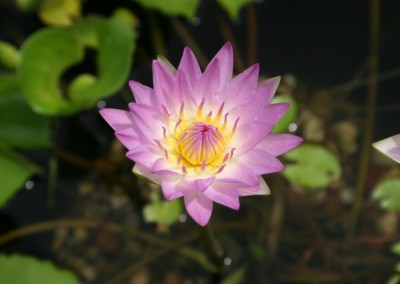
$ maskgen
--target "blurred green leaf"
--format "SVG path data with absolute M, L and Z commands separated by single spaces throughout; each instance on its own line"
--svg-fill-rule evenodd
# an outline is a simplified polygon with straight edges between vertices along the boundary
M 224 279 L 221 283 L 222 284 L 236 284 L 243 283 L 243 279 L 245 275 L 246 268 L 245 267 L 241 267 L 235 270 Z
M 39 172 L 39 168 L 35 166 L 29 162 L 6 147 L 0 145 L 0 179 L 1 183 L 0 192 L 0 207 L 7 203 L 10 198 L 21 188 L 29 177 L 35 173 Z
M 79 18 L 81 14 L 81 0 L 41 0 L 39 7 L 39 17 L 41 21 L 48 25 L 57 26 L 71 26 L 75 19 Z
M 395 243 L 391 246 L 391 251 L 395 254 L 400 255 L 400 241 Z
M 16 3 L 19 8 L 24 11 L 28 12 L 33 10 L 37 8 L 39 1 L 40 0 L 16 0 Z
M 272 101 L 272 103 L 284 103 L 289 102 L 290 106 L 288 110 L 285 115 L 281 118 L 275 126 L 272 132 L 273 133 L 279 133 L 288 132 L 288 129 L 289 125 L 295 121 L 297 117 L 298 113 L 298 107 L 297 103 L 292 96 L 284 95 L 277 95 Z
M 182 205 L 180 200 L 176 200 L 168 201 L 161 200 L 161 192 L 155 190 L 150 193 L 150 203 L 143 207 L 143 212 L 144 218 L 146 222 L 153 222 L 164 225 L 170 225 L 174 223 L 179 220 L 179 216 L 181 215 L 182 211 Z
M 34 149 L 45 148 L 51 146 L 50 137 L 50 122 L 49 118 L 41 116 L 33 112 L 26 102 L 20 91 L 16 76 L 6 75 L 0 75 L 0 141 L 8 146 L 15 147 L 22 149 Z
M 124 23 L 128 25 L 131 29 L 136 29 L 138 26 L 139 21 L 137 17 L 131 10 L 124 8 L 118 8 L 112 13 L 112 17 L 119 20 Z
M 400 178 L 392 178 L 388 179 L 382 181 L 374 188 L 372 196 L 374 200 L 379 200 L 380 205 L 383 209 L 391 211 L 400 210 Z M 400 245 L 398 242 L 399 246 L 399 255 L 400 253 Z
M 235 20 L 238 18 L 239 14 L 240 11 L 242 7 L 254 1 L 252 0 L 218 0 L 218 2 L 227 12 L 231 19 Z
M 81 105 L 68 100 L 63 96 L 59 83 L 61 77 L 65 70 L 82 60 L 84 56 L 84 48 L 76 35 L 67 31 L 54 28 L 45 28 L 34 33 L 23 45 L 21 51 L 21 58 L 19 70 L 19 77 L 22 91 L 31 107 L 38 113 L 49 115 L 72 114 L 88 106 L 86 105 Z
M 19 58 L 19 53 L 16 47 L 11 44 L 7 42 L 3 41 L 0 40 L 0 65 L 2 65 L 7 68 L 14 70 L 16 69 L 18 64 Z
M 189 20 L 193 19 L 196 13 L 199 4 L 199 0 L 171 0 L 167 1 L 163 0 L 133 0 L 146 8 L 155 9 L 167 15 L 180 15 L 185 17 Z
M 49 261 L 42 261 L 29 256 L 17 255 L 0 255 L 1 283 L 14 284 L 41 284 L 45 283 L 58 284 L 78 284 L 79 282 L 76 276 L 72 273 L 66 270 L 57 268 Z
M 333 181 L 339 178 L 341 174 L 341 168 L 336 156 L 325 148 L 321 146 L 307 144 L 303 144 L 283 156 L 294 163 L 288 163 L 282 174 L 292 183 L 295 185 L 311 189 L 316 189 L 326 187 Z
M 386 284 L 399 284 L 400 282 L 400 275 L 396 274 L 392 275 L 386 282 Z
M 86 17 L 75 22 L 75 23 L 72 28 L 74 33 L 76 33 L 82 43 L 86 46 L 94 49 L 98 47 L 98 40 L 97 31 L 99 26 L 102 22 L 104 20 L 102 17 L 95 15 L 90 15 Z
M 98 71 L 98 77 L 94 84 L 82 88 L 71 90 L 70 97 L 73 101 L 78 101 L 85 105 L 89 105 L 112 94 L 118 90 L 127 80 L 132 62 L 132 54 L 135 48 L 133 31 L 124 23 L 116 19 L 104 19 L 99 25 L 97 30 L 98 46 L 98 57 L 97 61 Z
M 36 112 L 47 115 L 68 115 L 93 106 L 98 100 L 111 95 L 119 89 L 126 81 L 130 70 L 132 54 L 134 47 L 134 38 L 133 31 L 125 24 L 115 19 L 102 19 L 98 17 L 92 17 L 91 20 L 79 22 L 78 26 L 69 31 L 53 28 L 46 28 L 37 32 L 26 41 L 21 50 L 21 62 L 19 70 L 19 76 L 23 93 L 31 106 Z M 63 95 L 61 77 L 66 70 L 81 61 L 84 56 L 84 48 L 87 43 L 91 45 L 96 45 L 98 50 L 97 67 L 97 78 L 89 74 L 78 75 L 72 82 L 71 86 L 64 87 L 68 92 L 68 96 Z M 90 34 L 94 31 L 96 40 L 91 39 L 82 42 L 85 32 Z

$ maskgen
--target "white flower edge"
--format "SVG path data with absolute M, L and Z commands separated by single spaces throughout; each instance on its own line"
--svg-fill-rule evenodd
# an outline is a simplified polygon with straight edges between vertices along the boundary
M 400 163 L 400 134 L 398 134 L 393 136 L 377 142 L 373 143 L 372 146 L 379 151 L 385 155 L 392 159 L 398 163 Z

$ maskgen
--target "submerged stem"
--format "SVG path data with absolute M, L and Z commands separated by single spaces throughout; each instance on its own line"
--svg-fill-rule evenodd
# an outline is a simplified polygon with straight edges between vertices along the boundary
M 357 224 L 358 217 L 362 204 L 365 188 L 365 184 L 368 168 L 374 127 L 376 108 L 376 100 L 378 89 L 378 60 L 379 38 L 379 22 L 380 8 L 379 0 L 370 0 L 370 45 L 369 68 L 369 77 L 367 95 L 367 114 L 365 120 L 365 130 L 363 136 L 362 145 L 359 163 L 359 169 L 356 186 L 355 196 L 347 233 L 347 239 L 351 240 L 354 236 L 355 229 Z

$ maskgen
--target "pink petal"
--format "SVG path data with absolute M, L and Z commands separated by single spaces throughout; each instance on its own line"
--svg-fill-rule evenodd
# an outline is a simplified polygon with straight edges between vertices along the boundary
M 232 183 L 214 182 L 211 186 L 204 191 L 204 195 L 213 201 L 230 208 L 236 210 L 238 210 L 240 206 L 239 199 L 239 191 L 237 187 Z
M 157 140 L 162 137 L 163 130 L 162 130 L 165 125 L 165 119 L 163 115 L 157 110 L 151 106 L 141 104 L 131 103 L 130 102 L 129 107 L 133 115 L 134 120 L 137 128 L 140 132 L 151 140 L 155 139 Z
M 126 128 L 115 132 L 115 135 L 122 144 L 128 149 L 132 149 L 144 144 L 143 143 L 147 140 L 142 141 L 139 137 L 137 132 L 131 127 L 130 128 Z
M 192 188 L 202 192 L 208 188 L 212 183 L 215 179 L 215 176 L 213 176 L 206 178 L 191 178 L 187 176 L 184 178 L 184 182 Z
M 151 173 L 148 169 L 143 166 L 139 164 L 135 164 L 132 171 L 137 174 L 146 178 L 147 178 L 157 184 L 161 184 L 162 179 L 162 175 L 155 174 Z
M 252 149 L 264 139 L 270 132 L 273 128 L 275 124 L 263 122 L 251 122 L 240 126 L 240 120 L 239 122 L 239 126 L 237 130 L 230 143 L 232 148 L 236 148 L 234 155 L 238 157 Z
M 190 48 L 186 47 L 183 52 L 183 54 L 180 63 L 178 67 L 178 71 L 184 72 L 187 76 L 192 87 L 193 86 L 194 86 L 201 74 L 201 71 L 197 61 L 193 53 Z
M 263 116 L 259 114 L 267 115 L 267 114 L 271 115 L 269 109 L 270 105 L 270 101 L 274 95 L 274 94 L 279 83 L 280 77 L 275 77 L 262 82 L 259 85 L 256 92 L 253 95 L 249 94 L 248 99 L 244 102 L 237 102 L 238 105 L 234 106 L 229 112 L 234 117 L 240 117 L 242 124 L 250 122 L 255 120 Z
M 261 149 L 269 153 L 274 156 L 278 156 L 291 150 L 296 147 L 300 144 L 302 143 L 303 139 L 297 136 L 289 134 L 271 134 L 264 138 L 256 147 L 257 149 Z
M 184 102 L 184 107 L 185 111 L 194 111 L 197 107 L 196 99 L 193 95 L 193 90 L 189 82 L 188 76 L 186 75 L 184 70 L 180 70 L 178 69 L 176 76 L 176 82 L 174 91 L 171 100 L 174 100 L 174 103 L 175 107 L 171 110 L 176 112 L 177 113 L 178 113 L 180 109 L 182 102 Z
M 258 84 L 259 65 L 255 64 L 244 71 L 235 77 L 233 79 L 229 85 L 221 92 L 221 100 L 226 102 L 226 109 L 230 111 L 233 108 L 239 105 L 250 101 L 252 98 L 257 88 Z
M 268 195 L 270 194 L 270 190 L 264 179 L 261 177 L 259 177 L 260 184 L 257 186 L 249 187 L 245 187 L 239 188 L 239 192 L 240 196 L 262 195 Z
M 150 103 L 152 94 L 151 95 L 152 89 L 138 82 L 131 80 L 130 82 L 129 80 L 129 85 L 134 96 L 136 104 L 137 103 L 149 105 L 152 103 Z
M 270 78 L 266 80 L 259 82 L 259 84 L 256 95 L 254 96 L 263 98 L 266 102 L 267 103 L 271 103 L 272 99 L 273 98 L 275 94 L 281 79 L 281 78 L 282 77 L 278 76 L 276 77 Z
M 232 46 L 230 42 L 227 42 L 219 51 L 214 57 L 211 61 L 208 66 L 210 66 L 215 62 L 213 61 L 219 61 L 219 74 L 218 78 L 220 79 L 219 88 L 219 90 L 221 90 L 230 82 L 232 78 L 233 68 L 233 50 Z
M 253 170 L 246 165 L 238 162 L 230 161 L 227 165 L 223 170 L 222 172 L 217 175 L 217 180 L 215 181 L 227 182 L 231 182 L 244 184 L 250 186 L 255 186 L 259 184 L 259 180 L 258 177 Z
M 164 176 L 164 177 L 161 183 L 161 186 L 165 199 L 170 200 L 172 200 L 183 196 L 184 192 L 180 190 L 179 189 L 178 185 L 182 183 L 182 176 Z
M 155 103 L 159 106 L 164 105 L 168 106 L 168 98 L 172 93 L 174 89 L 175 82 L 175 78 L 173 74 L 171 74 L 170 70 L 161 62 L 157 60 L 153 60 L 153 86 L 155 98 Z
M 193 89 L 194 95 L 197 99 L 198 105 L 205 97 L 205 103 L 212 105 L 219 91 L 220 81 L 220 64 L 219 60 L 215 60 L 210 63 L 205 71 L 201 76 L 195 85 Z M 209 106 L 204 109 L 208 111 Z
M 149 169 L 152 168 L 156 160 L 160 158 L 160 156 L 152 146 L 146 145 L 142 145 L 140 146 L 135 148 L 128 151 L 126 155 L 127 157 L 135 162 L 140 164 Z
M 208 198 L 200 191 L 195 190 L 190 193 L 184 196 L 184 201 L 186 209 L 191 217 L 196 221 L 199 225 L 204 226 L 208 223 L 211 216 L 213 206 L 213 202 Z
M 106 108 L 99 111 L 104 120 L 106 120 L 109 125 L 116 131 L 129 127 L 132 123 L 133 119 L 131 113 L 126 111 L 116 109 Z
M 178 175 L 181 173 L 178 173 L 182 170 L 174 164 L 171 163 L 164 157 L 156 160 L 151 170 L 152 173 L 168 175 Z
M 239 159 L 241 163 L 246 165 L 253 170 L 256 175 L 260 175 L 282 171 L 284 168 L 283 164 L 277 159 L 269 153 L 263 150 L 259 149 L 252 149 L 240 157 Z
M 264 107 L 258 114 L 255 118 L 256 120 L 261 121 L 264 123 L 268 123 L 270 125 L 275 126 L 275 125 L 285 114 L 289 108 L 290 107 L 290 103 L 277 103 L 273 104 L 269 104 Z
M 378 150 L 392 159 L 399 163 L 400 163 L 400 134 L 397 134 L 397 135 L 390 137 L 380 141 L 374 143 L 373 146 Z

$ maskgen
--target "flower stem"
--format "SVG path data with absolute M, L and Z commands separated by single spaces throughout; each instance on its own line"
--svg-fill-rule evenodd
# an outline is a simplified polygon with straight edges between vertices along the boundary
M 215 266 L 219 268 L 219 273 L 221 270 L 222 266 L 225 255 L 225 252 L 221 244 L 217 238 L 216 237 L 213 229 L 211 224 L 209 223 L 208 225 L 202 228 L 201 233 L 202 240 L 209 255 L 210 259 Z
M 359 163 L 359 169 L 356 186 L 355 196 L 347 233 L 347 238 L 350 242 L 354 236 L 354 235 L 359 213 L 361 209 L 365 188 L 365 181 L 367 176 L 374 125 L 376 109 L 376 100 L 378 89 L 378 60 L 379 38 L 379 25 L 380 5 L 379 0 L 370 0 L 370 45 L 369 68 L 369 76 L 367 96 L 367 114 L 365 120 L 365 129 L 363 137 L 361 152 Z

